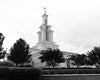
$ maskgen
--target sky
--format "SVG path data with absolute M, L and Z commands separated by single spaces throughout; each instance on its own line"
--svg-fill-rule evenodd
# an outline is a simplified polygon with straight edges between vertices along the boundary
M 5 37 L 4 43 L 3 46 L 5 50 L 7 48 L 8 51 L 19 38 L 23 38 L 30 46 L 30 47 L 35 46 L 38 41 L 38 37 L 37 33 L 39 30 L 39 28 L 42 24 L 42 17 L 41 17 L 44 13 L 42 6 L 47 8 L 47 14 L 49 15 L 48 20 L 49 25 L 51 25 L 54 32 L 53 37 L 54 35 L 54 42 L 59 45 L 59 49 L 63 51 L 73 52 L 78 53 L 85 53 L 88 51 L 92 50 L 94 46 L 100 46 L 100 0 L 0 0 L 0 31 Z

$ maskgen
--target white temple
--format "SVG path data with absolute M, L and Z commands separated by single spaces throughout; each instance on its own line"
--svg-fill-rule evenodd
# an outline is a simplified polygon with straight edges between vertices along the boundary
M 35 47 L 34 45 L 30 50 L 32 55 L 32 59 L 35 67 L 44 67 L 45 65 L 43 63 L 42 64 L 38 58 L 40 56 L 39 52 L 42 50 L 45 50 L 49 48 L 53 49 L 57 49 L 59 46 L 54 43 L 56 42 L 53 42 L 53 30 L 51 30 L 51 26 L 49 25 L 48 24 L 48 15 L 46 13 L 46 7 L 44 13 L 42 16 L 43 20 L 43 24 L 39 27 L 40 29 L 41 30 L 37 32 L 38 34 L 38 39 L 39 37 L 38 42 Z M 76 53 L 67 52 L 63 52 L 65 56 L 68 56 L 74 54 Z
M 48 24 L 48 15 L 46 14 L 46 10 L 42 17 L 43 19 L 43 23 L 40 27 L 40 31 L 38 31 L 39 41 L 36 45 L 35 48 L 37 49 L 44 50 L 48 48 L 57 49 L 58 48 L 58 44 L 57 46 L 53 41 L 53 30 L 51 30 L 51 26 L 49 25 Z

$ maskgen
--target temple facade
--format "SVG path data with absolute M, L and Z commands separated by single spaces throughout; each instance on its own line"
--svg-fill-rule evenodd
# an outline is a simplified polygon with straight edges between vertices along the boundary
M 38 44 L 37 42 L 36 46 L 34 46 L 30 49 L 32 56 L 33 65 L 36 67 L 45 67 L 45 64 L 41 63 L 42 62 L 38 59 L 40 55 L 39 53 L 41 50 L 45 50 L 49 48 L 53 49 L 57 49 L 60 47 L 56 44 L 55 43 L 54 41 L 53 43 L 53 32 L 55 31 L 51 30 L 51 26 L 49 25 L 48 24 L 48 15 L 46 13 L 46 8 L 43 15 L 42 16 L 43 21 L 42 25 L 38 28 L 40 28 L 40 31 L 37 32 L 38 36 Z M 76 53 L 66 52 L 63 51 L 64 56 L 67 57 L 65 56 L 69 57 L 67 56 L 72 55 Z

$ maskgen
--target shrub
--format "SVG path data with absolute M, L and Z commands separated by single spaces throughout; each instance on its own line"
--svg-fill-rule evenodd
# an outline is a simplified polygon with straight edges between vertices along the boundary
M 72 68 L 74 69 L 61 69 L 49 70 L 42 70 L 42 74 L 100 74 L 100 69 L 76 69 Z
M 41 72 L 40 70 L 31 68 L 27 68 L 15 67 L 10 68 L 12 67 L 8 68 L 0 68 L 0 80 L 40 80 Z
M 21 67 L 33 67 L 30 65 L 20 65 L 22 66 L 18 66 Z
M 13 67 L 15 65 L 11 62 L 0 62 L 0 67 Z
M 0 80 L 5 80 L 9 79 L 9 74 L 8 76 L 9 72 L 9 69 L 7 68 L 0 68 Z

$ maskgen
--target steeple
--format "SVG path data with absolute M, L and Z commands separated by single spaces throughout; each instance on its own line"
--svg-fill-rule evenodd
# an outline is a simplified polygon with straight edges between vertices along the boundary
M 44 9 L 44 14 L 46 14 L 46 7 L 42 8 Z
M 47 25 L 48 19 L 48 15 L 46 13 L 46 7 L 42 8 L 44 9 L 44 13 L 42 17 L 43 17 L 43 24 L 46 25 Z
M 42 8 L 44 9 L 44 14 L 42 16 L 43 19 L 43 23 L 40 27 L 40 31 L 38 31 L 38 34 L 39 42 L 38 42 L 36 47 L 38 48 L 36 49 L 43 49 L 43 50 L 48 48 L 57 49 L 58 47 L 58 45 L 55 45 L 54 41 L 53 43 L 53 30 L 51 30 L 51 26 L 49 25 L 48 24 L 48 15 L 46 13 L 46 8 Z

